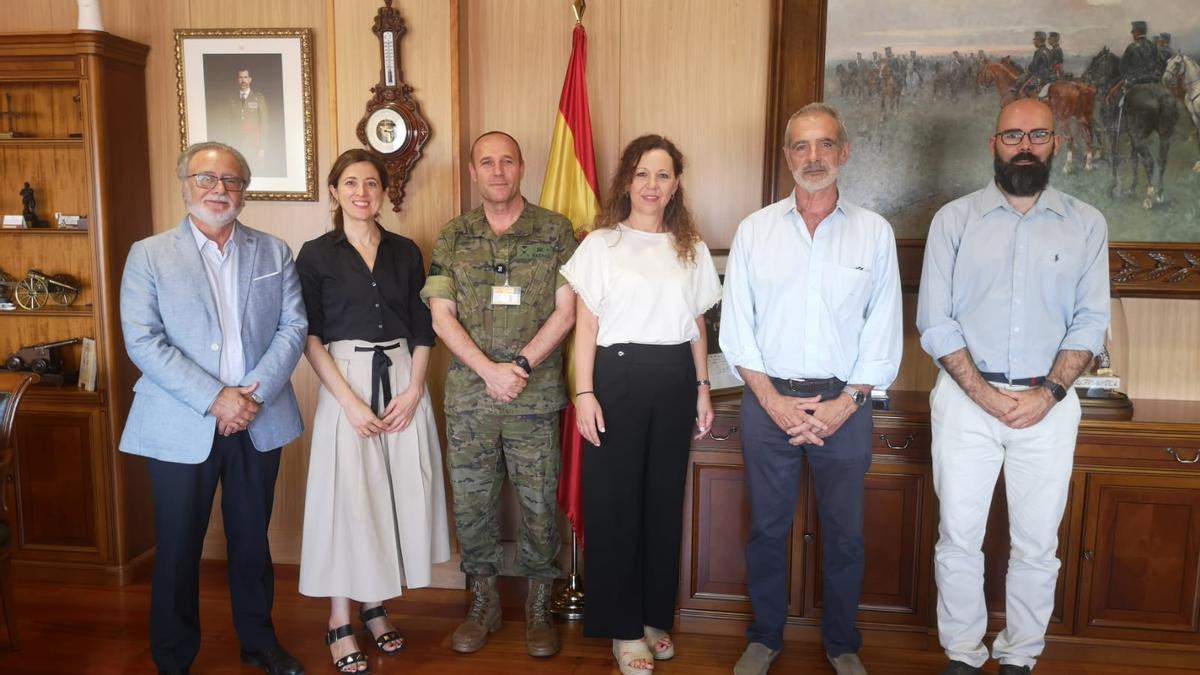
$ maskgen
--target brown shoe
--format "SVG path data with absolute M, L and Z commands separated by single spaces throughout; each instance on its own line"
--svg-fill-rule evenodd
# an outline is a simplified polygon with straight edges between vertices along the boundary
M 474 597 L 465 621 L 457 627 L 452 636 L 452 650 L 462 653 L 470 653 L 480 650 L 486 643 L 490 633 L 496 632 L 501 627 L 501 614 L 500 599 L 496 584 L 497 580 L 495 576 L 488 577 L 471 577 L 470 587 Z
M 548 609 L 549 598 L 552 590 L 553 581 L 530 578 L 527 598 L 525 606 L 527 651 L 530 656 L 545 657 L 555 655 L 560 649 L 559 638 Z

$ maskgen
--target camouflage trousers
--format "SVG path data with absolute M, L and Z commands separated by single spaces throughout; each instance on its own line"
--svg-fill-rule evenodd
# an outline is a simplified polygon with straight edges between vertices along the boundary
M 500 539 L 499 504 L 502 484 L 506 474 L 513 485 L 520 507 L 519 543 L 514 568 L 517 575 L 550 580 L 561 574 L 557 558 L 561 542 L 558 533 L 556 496 L 560 465 L 559 434 L 559 412 L 522 415 L 509 415 L 477 412 L 463 413 L 447 411 L 448 463 L 452 489 L 455 520 L 463 571 L 474 576 L 495 576 L 503 568 L 503 553 Z

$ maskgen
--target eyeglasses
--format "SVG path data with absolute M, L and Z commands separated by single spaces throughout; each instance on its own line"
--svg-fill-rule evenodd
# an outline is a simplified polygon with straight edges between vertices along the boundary
M 1040 145 L 1048 143 L 1054 137 L 1054 131 L 1047 129 L 1035 129 L 1027 132 L 1017 129 L 1012 129 L 996 133 L 995 136 L 1005 145 L 1012 146 L 1019 145 L 1027 135 L 1031 144 Z
M 248 183 L 246 179 L 236 176 L 226 176 L 220 177 L 210 174 L 202 173 L 188 175 L 187 177 L 192 179 L 197 187 L 204 189 L 211 189 L 215 187 L 219 180 L 227 191 L 232 192 L 240 192 L 244 190 Z

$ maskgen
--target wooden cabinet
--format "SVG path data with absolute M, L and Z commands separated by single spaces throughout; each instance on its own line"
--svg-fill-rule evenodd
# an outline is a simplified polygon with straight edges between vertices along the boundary
M 11 493 L 15 510 L 14 569 L 18 576 L 97 582 L 129 581 L 138 562 L 148 560 L 153 546 L 151 496 L 142 460 L 118 454 L 117 444 L 137 373 L 125 355 L 118 317 L 120 274 L 131 243 L 151 234 L 145 80 L 144 71 L 148 47 L 101 32 L 0 34 L 0 102 L 21 115 L 12 122 L 22 137 L 0 140 L 0 214 L 19 214 L 22 210 L 19 189 L 27 181 L 36 192 L 36 215 L 51 222 L 48 229 L 0 230 L 0 270 L 18 279 L 34 268 L 48 275 L 68 274 L 78 282 L 78 297 L 69 304 L 0 312 L 0 357 L 24 346 L 79 337 L 95 339 L 97 368 L 96 391 L 81 391 L 71 384 L 40 385 L 29 390 L 16 424 L 16 487 Z M 87 216 L 87 230 L 58 229 L 53 213 Z M 62 350 L 67 372 L 78 370 L 81 352 L 78 344 Z
M 1194 663 L 1200 656 L 1200 462 L 1188 463 L 1200 455 L 1200 403 L 1137 401 L 1133 420 L 1082 420 L 1065 513 L 1059 529 L 1059 578 L 1048 634 L 1048 652 L 1060 646 L 1071 659 L 1102 658 L 1130 662 Z M 933 488 L 927 394 L 895 391 L 890 410 L 875 410 L 873 461 L 865 480 L 864 520 L 866 560 L 859 616 L 860 628 L 893 645 L 936 649 L 936 590 L 933 578 L 933 548 L 937 538 L 937 506 Z M 682 629 L 740 634 L 752 614 L 746 588 L 745 548 L 750 520 L 743 476 L 738 414 L 740 398 L 726 397 L 715 401 L 717 413 L 711 436 L 693 443 L 685 502 L 685 523 L 679 600 Z M 791 573 L 789 620 L 784 633 L 794 636 L 819 625 L 821 610 L 821 536 L 814 492 L 805 472 L 788 551 Z M 985 588 L 991 632 L 1004 627 L 1005 584 L 1009 553 L 1007 500 L 1002 473 L 994 492 L 985 541 Z M 1159 643 L 1148 657 L 1144 646 L 1149 642 Z M 1093 651 L 1079 648 L 1090 645 L 1103 646 Z

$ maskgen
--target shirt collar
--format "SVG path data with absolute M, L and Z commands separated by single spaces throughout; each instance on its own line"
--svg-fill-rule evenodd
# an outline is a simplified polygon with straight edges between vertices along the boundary
M 207 237 L 196 225 L 189 214 L 188 219 L 189 227 L 199 251 L 203 249 L 206 243 L 212 243 L 215 248 L 216 243 Z M 231 245 L 235 246 L 237 222 L 236 219 L 231 227 L 235 228 L 231 232 L 230 236 L 226 243 L 225 249 L 226 253 L 232 250 Z
M 1048 210 L 1061 217 L 1066 217 L 1066 208 L 1062 193 L 1048 184 L 1040 195 L 1030 211 L 1036 213 L 1044 210 Z M 997 208 L 1003 208 L 1015 212 L 1005 195 L 992 179 L 988 181 L 981 196 L 982 204 L 982 213 L 989 213 Z
M 349 243 L 344 230 L 344 229 L 336 228 L 330 231 L 330 241 L 334 244 Z M 380 230 L 381 238 L 380 243 L 382 244 L 387 238 L 388 231 L 381 226 L 377 220 L 374 225 Z
M 795 188 L 789 191 L 787 197 L 782 202 L 784 209 L 784 214 L 794 213 L 797 218 L 802 218 L 802 217 L 796 205 Z M 831 214 L 840 212 L 843 217 L 847 215 L 846 205 L 850 202 L 844 201 L 845 197 L 839 187 L 838 198 L 835 207 Z
M 488 221 L 482 205 L 465 214 L 465 218 L 473 234 L 480 237 L 497 238 Z M 534 224 L 529 201 L 522 196 L 524 206 L 519 217 L 502 236 L 509 236 L 524 237 L 533 233 Z

